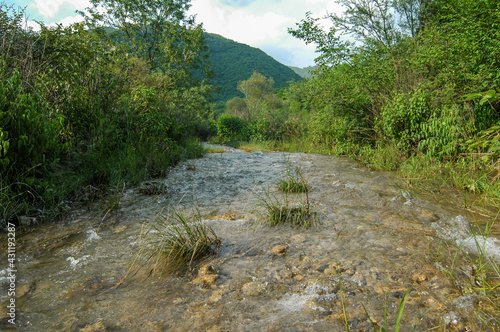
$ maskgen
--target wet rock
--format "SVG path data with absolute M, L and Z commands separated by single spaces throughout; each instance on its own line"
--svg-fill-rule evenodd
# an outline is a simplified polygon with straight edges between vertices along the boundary
M 305 277 L 303 275 L 299 274 L 295 274 L 293 277 L 293 279 L 298 280 L 296 281 L 301 281 L 305 280 Z
M 142 327 L 144 331 L 155 332 L 165 331 L 165 330 L 169 329 L 169 325 L 167 323 L 163 322 L 149 322 L 145 323 L 143 327 Z
M 138 189 L 139 193 L 143 194 L 144 195 L 154 195 L 165 194 L 167 191 L 167 185 L 162 181 L 146 181 L 142 183 L 141 183 Z
M 290 237 L 291 242 L 299 243 L 303 243 L 306 239 L 303 235 L 297 234 Z
M 323 274 L 328 275 L 336 275 L 338 271 L 337 270 L 337 266 L 335 265 L 330 264 L 327 268 L 324 269 Z
M 417 218 L 426 223 L 430 223 L 435 222 L 439 220 L 439 218 L 436 214 L 424 209 L 420 209 L 416 211 L 417 213 Z
M 181 304 L 186 301 L 186 298 L 177 298 L 172 301 L 172 303 L 176 305 L 177 305 Z
M 192 281 L 192 283 L 197 285 L 201 285 L 205 287 L 209 287 L 215 284 L 216 279 L 217 281 L 218 275 L 212 274 L 209 275 L 207 275 L 199 276 Z
M 85 326 L 85 327 L 80 329 L 79 331 L 82 332 L 99 332 L 108 331 L 102 322 L 103 321 L 97 321 L 96 323 L 89 325 Z
M 332 183 L 333 187 L 336 189 L 343 189 L 347 186 L 344 183 L 339 180 L 334 180 Z
M 331 312 L 322 307 L 321 299 L 320 298 L 310 298 L 305 304 L 305 312 L 308 313 L 322 313 L 327 315 L 332 313 Z
M 37 220 L 37 219 L 33 217 L 21 216 L 19 218 L 19 222 L 21 226 L 31 226 L 36 224 Z
M 411 280 L 416 283 L 420 284 L 429 279 L 427 275 L 423 272 L 421 271 L 420 271 L 413 273 L 411 276 Z
M 285 255 L 286 252 L 289 247 L 288 245 L 275 245 L 271 250 L 272 253 L 279 255 Z
M 255 296 L 260 295 L 265 292 L 266 286 L 262 283 L 257 281 L 254 281 L 244 284 L 241 290 L 245 296 Z
M 212 303 L 214 303 L 220 301 L 225 292 L 224 291 L 223 289 L 218 289 L 220 290 L 215 291 L 211 296 L 208 301 Z
M 200 267 L 199 271 L 198 272 L 198 276 L 209 275 L 214 273 L 215 271 L 214 267 L 211 265 L 207 263 Z
M 16 297 L 18 298 L 22 297 L 27 294 L 30 290 L 34 289 L 34 285 L 30 284 L 23 284 L 18 286 L 17 285 L 16 292 Z
M 328 264 L 324 264 L 322 265 L 315 270 L 319 272 L 319 273 L 323 273 L 325 270 L 326 269 L 328 268 Z
M 113 231 L 115 234 L 123 232 L 126 228 L 127 230 L 127 226 L 125 225 L 121 226 L 119 226 L 115 227 Z
M 287 267 L 285 266 L 280 269 L 274 274 L 274 278 L 280 282 L 284 282 L 288 281 L 294 277 L 296 275 Z
M 214 285 L 218 277 L 218 275 L 214 273 L 214 267 L 209 264 L 205 264 L 199 269 L 197 277 L 192 281 L 192 283 L 197 285 L 201 285 L 204 287 L 210 287 Z
M 236 213 L 228 212 L 229 213 L 219 214 L 221 215 L 216 215 L 212 217 L 209 218 L 212 220 L 224 220 L 231 221 L 236 220 L 238 216 Z

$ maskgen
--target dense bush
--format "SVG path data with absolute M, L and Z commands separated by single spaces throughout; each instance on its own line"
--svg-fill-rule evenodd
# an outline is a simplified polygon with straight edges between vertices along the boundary
M 236 116 L 227 114 L 222 114 L 217 121 L 217 135 L 220 141 L 224 142 L 243 141 L 248 139 L 249 135 L 249 129 L 247 123 L 242 119 Z
M 380 118 L 378 120 L 378 124 L 381 130 L 382 135 L 397 142 L 398 147 L 403 150 L 414 151 L 418 145 L 422 137 L 422 126 L 430 116 L 432 112 L 429 106 L 426 92 L 422 90 L 418 90 L 414 92 L 396 94 L 394 98 L 382 107 Z
M 143 58 L 143 53 L 134 54 L 127 43 L 118 43 L 100 29 L 77 24 L 65 28 L 42 26 L 40 31 L 25 30 L 22 26 L 23 13 L 1 3 L 0 8 L 0 156 L 0 221 L 19 221 L 21 216 L 26 215 L 41 219 L 53 216 L 63 211 L 68 201 L 77 202 L 89 201 L 104 196 L 112 187 L 166 174 L 168 167 L 185 158 L 201 156 L 203 150 L 196 140 L 196 135 L 208 136 L 211 132 L 211 113 L 206 98 L 212 89 L 203 78 L 203 64 L 201 32 L 198 27 L 182 26 L 182 33 L 172 40 L 164 39 L 165 48 L 171 46 L 168 54 L 157 54 L 156 60 Z M 177 31 L 173 26 L 162 32 Z M 180 38 L 185 38 L 185 44 L 179 45 Z M 196 68 L 198 76 L 191 75 Z

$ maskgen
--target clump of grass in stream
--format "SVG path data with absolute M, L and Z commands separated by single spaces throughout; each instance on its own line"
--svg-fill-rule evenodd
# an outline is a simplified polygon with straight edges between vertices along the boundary
M 201 262 L 210 255 L 214 254 L 220 243 L 220 241 L 211 227 L 204 223 L 198 210 L 193 211 L 192 215 L 190 216 L 172 209 L 167 213 L 158 215 L 158 221 L 151 225 L 146 232 L 146 239 L 129 271 L 128 276 L 133 270 L 137 271 L 147 266 L 149 270 L 148 275 L 155 273 L 162 275 L 170 275 L 190 269 L 196 264 Z
M 315 213 L 311 211 L 311 209 L 307 195 L 305 200 L 303 199 L 298 202 L 291 202 L 286 194 L 279 198 L 270 193 L 270 189 L 264 191 L 263 197 L 260 197 L 258 204 L 263 207 L 265 211 L 263 216 L 268 225 L 272 227 L 284 224 L 290 224 L 294 227 L 306 228 L 312 226 L 316 221 L 316 217 Z
M 285 177 L 279 180 L 278 181 L 278 187 L 282 192 L 289 193 L 308 193 L 309 189 L 308 185 L 305 179 L 299 166 L 292 167 L 291 161 L 287 160 L 287 167 L 285 173 Z
M 183 269 L 192 267 L 193 263 L 201 260 L 209 255 L 214 253 L 220 242 L 213 229 L 202 221 L 199 211 L 195 211 L 192 218 L 188 218 L 185 214 L 180 213 L 176 211 L 172 211 L 171 213 L 161 216 L 161 222 L 157 225 L 153 226 L 157 232 L 155 238 L 151 243 L 152 245 L 150 259 L 154 266 L 154 269 L 162 273 L 170 274 Z
M 285 177 L 279 180 L 277 185 L 279 190 L 284 193 L 280 198 L 270 193 L 270 189 L 264 190 L 264 195 L 259 199 L 259 203 L 265 210 L 264 218 L 269 226 L 276 226 L 289 223 L 294 227 L 299 227 L 306 228 L 313 225 L 316 220 L 316 215 L 311 210 L 309 199 L 309 187 L 305 180 L 299 167 L 292 168 L 291 162 L 286 159 L 287 167 L 285 173 Z M 297 202 L 292 202 L 289 198 L 289 193 L 299 193 L 303 194 Z

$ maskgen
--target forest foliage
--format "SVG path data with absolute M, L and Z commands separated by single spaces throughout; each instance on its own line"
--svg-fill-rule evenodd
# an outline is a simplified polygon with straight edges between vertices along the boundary
M 205 33 L 205 38 L 206 44 L 210 52 L 209 61 L 214 74 L 212 82 L 214 85 L 219 87 L 219 92 L 214 95 L 215 102 L 224 102 L 235 97 L 243 97 L 243 95 L 237 88 L 238 82 L 248 79 L 252 75 L 255 70 L 264 76 L 273 78 L 275 84 L 275 88 L 283 88 L 287 86 L 289 82 L 293 81 L 297 82 L 303 79 L 290 68 L 280 63 L 259 49 L 227 39 L 221 36 L 209 33 Z
M 183 0 L 159 1 L 142 1 L 139 7 L 130 6 L 130 1 L 92 0 L 92 6 L 84 14 L 88 22 L 64 27 L 60 26 L 50 27 L 42 25 L 40 31 L 34 31 L 23 26 L 24 12 L 12 6 L 0 5 L 0 167 L 0 218 L 3 222 L 47 219 L 64 212 L 71 205 L 88 202 L 109 194 L 111 188 L 166 174 L 168 168 L 183 158 L 202 156 L 203 150 L 196 141 L 209 135 L 215 128 L 209 117 L 210 111 L 209 98 L 212 88 L 208 81 L 207 53 L 201 26 L 185 14 L 190 2 Z M 114 21 L 114 28 L 121 32 L 120 40 L 102 30 Z M 104 6 L 106 11 L 96 11 L 97 6 Z
M 319 67 L 312 78 L 271 94 L 262 86 L 265 97 L 258 99 L 250 97 L 230 100 L 227 104 L 227 113 L 243 118 L 251 130 L 250 137 L 277 148 L 350 156 L 375 169 L 397 170 L 409 180 L 427 177 L 417 172 L 432 167 L 440 182 L 450 184 L 461 190 L 484 195 L 496 216 L 500 204 L 500 187 L 498 181 L 500 174 L 500 101 L 500 2 L 492 0 L 337 0 L 345 12 L 318 18 L 309 13 L 288 32 L 306 43 L 315 43 L 318 54 L 316 62 Z M 248 81 L 258 81 L 254 74 Z
M 200 156 L 203 152 L 197 141 L 216 134 L 219 142 L 247 141 L 265 142 L 275 148 L 350 156 L 374 169 L 397 170 L 409 183 L 426 177 L 422 172 L 432 169 L 442 183 L 450 183 L 458 189 L 484 195 L 489 206 L 500 208 L 500 4 L 493 0 L 337 0 L 346 11 L 318 19 L 309 13 L 289 33 L 317 47 L 317 68 L 311 78 L 285 86 L 280 73 L 261 72 L 250 60 L 245 70 L 227 71 L 222 81 L 232 86 L 233 92 L 226 94 L 225 114 L 219 116 L 212 105 L 215 88 L 211 81 L 216 67 L 226 65 L 223 52 L 210 52 L 214 44 L 227 45 L 222 37 L 208 34 L 187 13 L 190 0 L 151 0 L 136 2 L 125 0 L 91 0 L 92 7 L 83 12 L 86 22 L 68 26 L 42 27 L 37 32 L 23 26 L 23 10 L 0 4 L 0 218 L 2 222 L 50 218 L 67 210 L 71 205 L 88 202 L 108 195 L 113 188 L 166 174 L 169 166 L 184 158 Z M 256 57 L 249 53 L 245 60 Z

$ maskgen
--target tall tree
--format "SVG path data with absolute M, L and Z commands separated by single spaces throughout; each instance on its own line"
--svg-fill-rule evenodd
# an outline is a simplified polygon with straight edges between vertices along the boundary
M 323 19 L 331 20 L 332 26 L 326 31 L 320 26 L 318 18 L 313 18 L 310 13 L 306 13 L 306 18 L 297 24 L 297 29 L 289 29 L 289 33 L 307 43 L 316 43 L 317 51 L 321 55 L 316 59 L 319 64 L 336 64 L 340 62 L 349 62 L 350 57 L 360 45 L 364 47 L 374 47 L 386 51 L 392 48 L 405 36 L 415 37 L 421 27 L 421 20 L 427 17 L 427 9 L 433 0 L 336 0 L 345 9 L 341 15 L 330 13 Z M 357 42 L 349 42 L 354 38 Z
M 87 13 L 82 13 L 91 27 L 107 27 L 119 30 L 121 36 L 125 38 L 133 51 L 135 55 L 147 61 L 151 69 L 155 69 L 167 64 L 168 67 L 172 62 L 188 64 L 196 69 L 201 66 L 202 59 L 198 56 L 192 57 L 193 54 L 199 55 L 206 51 L 201 33 L 202 27 L 196 24 L 193 16 L 185 14 L 190 7 L 190 0 L 90 0 L 92 7 L 86 9 Z

